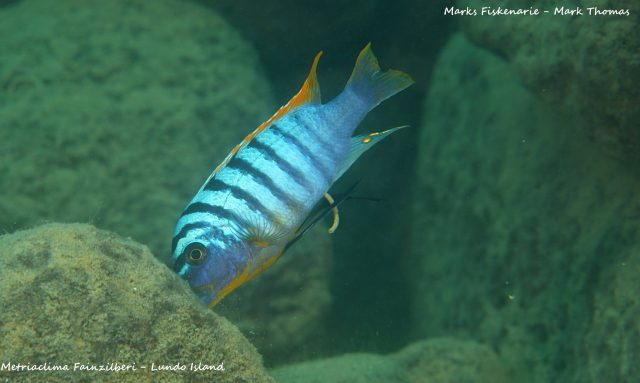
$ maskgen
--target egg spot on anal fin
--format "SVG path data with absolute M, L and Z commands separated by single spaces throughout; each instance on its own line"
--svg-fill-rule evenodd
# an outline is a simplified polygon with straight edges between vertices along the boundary
M 328 234 L 332 234 L 337 230 L 339 223 L 339 213 L 338 208 L 332 196 L 327 192 L 324 192 L 324 197 L 332 208 L 333 217 L 333 221 L 331 226 L 328 230 Z

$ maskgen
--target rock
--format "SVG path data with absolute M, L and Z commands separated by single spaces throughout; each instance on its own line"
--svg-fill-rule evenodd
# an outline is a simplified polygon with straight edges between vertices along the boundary
M 332 245 L 330 236 L 322 224 L 310 231 L 270 268 L 254 280 L 242 286 L 222 302 L 215 310 L 231 320 L 256 347 L 270 365 L 287 363 L 307 359 L 312 355 L 316 355 L 326 346 L 323 340 L 328 331 L 326 318 L 332 301 L 329 289 L 329 280 L 332 252 Z
M 72 224 L 51 224 L 0 237 L 0 340 L 0 362 L 67 365 L 72 369 L 74 363 L 101 365 L 109 363 L 136 364 L 138 371 L 125 373 L 107 372 L 22 372 L 19 376 L 28 382 L 67 381 L 102 381 L 137 382 L 151 379 L 155 382 L 235 382 L 239 381 L 273 382 L 263 368 L 260 356 L 234 326 L 199 303 L 186 284 L 153 257 L 146 247 L 88 225 Z M 223 363 L 224 371 L 191 372 L 150 372 L 151 364 L 186 364 L 188 369 L 191 362 L 217 365 Z M 15 379 L 18 373 L 4 371 L 0 377 Z
M 640 183 L 636 176 L 605 155 L 582 134 L 579 122 L 540 100 L 520 85 L 518 73 L 512 65 L 472 45 L 462 36 L 455 36 L 443 51 L 433 77 L 434 81 L 425 105 L 424 124 L 421 134 L 415 186 L 412 254 L 413 326 L 416 337 L 447 335 L 472 338 L 497 350 L 502 361 L 515 370 L 514 379 L 524 382 L 583 382 L 584 354 L 594 358 L 598 351 L 584 342 L 591 317 L 601 318 L 594 331 L 604 322 L 602 314 L 608 304 L 613 310 L 624 310 L 625 299 L 608 300 L 606 282 L 601 285 L 602 292 L 594 295 L 595 283 L 620 265 L 619 261 L 640 241 L 640 231 L 636 221 L 640 198 Z M 633 359 L 634 350 L 617 348 L 618 356 L 610 355 L 612 364 Z
M 3 96 L 0 106 L 0 173 L 0 230 L 10 231 L 48 220 L 92 223 L 145 243 L 161 258 L 168 258 L 172 230 L 181 211 L 211 171 L 241 139 L 276 110 L 254 50 L 236 32 L 213 11 L 189 2 L 171 0 L 147 1 L 71 1 L 24 0 L 0 9 L 0 57 L 0 91 Z
M 434 338 L 414 343 L 393 355 L 393 360 L 407 372 L 411 383 L 501 383 L 514 382 L 508 378 L 509 374 L 503 363 L 489 347 L 470 341 L 464 341 L 448 338 Z
M 637 293 L 640 289 L 640 283 L 638 279 L 638 270 L 640 270 L 640 249 L 636 246 L 629 246 L 616 260 L 606 267 L 602 274 L 598 279 L 593 300 L 593 314 L 587 330 L 582 338 L 579 357 L 585 361 L 582 368 L 579 381 L 586 382 L 633 382 L 638 381 L 640 374 L 640 368 L 637 362 L 640 355 L 640 307 L 637 298 Z
M 280 383 L 322 383 L 326 382 L 339 383 L 409 383 L 406 372 L 387 357 L 373 354 L 358 353 L 356 354 L 347 354 L 336 357 L 300 363 L 275 369 L 270 371 L 273 377 Z
M 508 383 L 506 370 L 493 351 L 485 346 L 472 342 L 443 338 L 416 342 L 393 354 L 384 356 L 364 353 L 347 354 L 336 357 L 301 363 L 273 369 L 271 373 L 279 383 L 298 382 L 312 383 L 316 382 L 355 383 L 359 382 L 376 383 L 482 383 L 486 382 L 497 383 Z
M 470 17 L 462 19 L 464 29 L 472 41 L 495 52 L 508 59 L 517 69 L 521 81 L 537 95 L 543 99 L 560 105 L 567 111 L 581 118 L 585 134 L 594 139 L 610 154 L 631 164 L 637 164 L 640 159 L 640 110 L 637 106 L 640 102 L 640 93 L 637 86 L 640 81 L 640 40 L 637 33 L 638 15 L 640 11 L 640 2 L 633 0 L 604 0 L 592 3 L 580 1 L 574 3 L 584 10 L 584 16 L 562 16 L 547 14 L 535 17 Z M 628 9 L 631 16 L 589 16 L 587 7 L 596 7 L 600 10 L 609 9 Z M 537 1 L 534 7 L 552 12 L 564 4 L 552 0 Z M 497 7 L 517 8 L 523 6 L 520 0 L 504 0 L 490 5 Z M 479 5 L 471 0 L 458 1 L 459 6 Z

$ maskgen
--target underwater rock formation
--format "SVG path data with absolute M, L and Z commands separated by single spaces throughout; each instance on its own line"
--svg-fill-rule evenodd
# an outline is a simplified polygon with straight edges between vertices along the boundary
M 274 382 L 264 370 L 259 354 L 234 326 L 199 303 L 186 284 L 153 257 L 145 246 L 87 225 L 73 224 L 51 224 L 0 237 L 0 362 L 67 364 L 72 368 L 75 363 L 101 365 L 111 363 L 137 364 L 138 370 L 134 372 L 20 372 L 24 382 L 68 381 L 171 382 Z M 188 365 L 192 362 L 218 365 L 223 362 L 224 371 L 189 372 L 150 372 L 151 363 L 173 365 L 180 363 Z M 0 372 L 0 378 L 15 379 L 17 372 Z
M 598 279 L 593 299 L 593 312 L 591 320 L 580 344 L 580 357 L 584 362 L 579 375 L 582 382 L 634 382 L 640 380 L 640 367 L 638 363 L 640 352 L 640 303 L 637 298 L 640 290 L 640 281 L 637 274 L 640 269 L 640 248 L 636 245 L 628 246 L 616 260 L 606 268 Z
M 326 382 L 339 383 L 410 383 L 405 372 L 391 360 L 383 356 L 372 354 L 359 353 L 357 354 L 347 354 L 335 357 L 285 366 L 270 371 L 275 380 L 281 383 L 322 383 Z
M 351 354 L 285 366 L 270 371 L 279 383 L 299 382 L 312 383 L 318 382 L 349 383 L 457 383 L 465 382 L 484 383 L 508 383 L 506 371 L 493 351 L 477 343 L 444 338 L 439 338 L 417 342 L 393 354 L 385 356 L 363 353 Z
M 465 341 L 449 338 L 434 338 L 413 343 L 396 353 L 392 355 L 392 359 L 407 372 L 410 383 L 458 383 L 462 382 L 485 383 L 503 383 L 512 382 L 503 363 L 489 347 L 472 341 Z
M 434 81 L 425 105 L 424 123 L 421 135 L 414 204 L 413 259 L 414 269 L 413 324 L 417 337 L 448 334 L 476 339 L 499 351 L 501 359 L 514 368 L 518 380 L 524 382 L 598 382 L 611 380 L 584 377 L 585 356 L 602 358 L 622 370 L 624 361 L 637 354 L 637 347 L 594 349 L 593 345 L 605 342 L 608 330 L 620 337 L 626 329 L 637 329 L 638 317 L 629 316 L 627 299 L 620 295 L 608 299 L 610 294 L 623 294 L 616 280 L 629 280 L 621 270 L 621 261 L 631 265 L 640 236 L 637 220 L 640 203 L 640 181 L 617 162 L 596 149 L 596 145 L 581 134 L 581 127 L 571 117 L 558 112 L 554 106 L 543 103 L 521 85 L 515 68 L 492 54 L 476 47 L 459 35 L 452 39 L 441 55 L 433 77 Z M 640 380 L 640 376 L 627 372 L 628 381 Z M 584 341 L 590 332 L 598 336 L 592 341 Z
M 329 289 L 329 280 L 332 252 L 331 238 L 323 224 L 311 230 L 270 268 L 253 281 L 242 286 L 216 306 L 215 311 L 230 319 L 256 347 L 270 365 L 308 358 L 325 346 L 321 339 L 326 336 L 327 326 L 326 318 L 331 304 L 331 297 Z
M 48 220 L 92 223 L 147 244 L 158 257 L 169 256 L 172 229 L 178 216 L 193 194 L 212 170 L 240 140 L 274 112 L 276 108 L 254 51 L 234 30 L 213 11 L 186 1 L 166 0 L 70 1 L 24 0 L 0 10 L 1 57 L 0 90 L 3 96 L 0 105 L 0 202 L 0 230 L 11 231 Z
M 640 93 L 637 86 L 640 82 L 640 39 L 637 32 L 640 2 L 633 0 L 573 1 L 572 7 L 565 3 L 549 0 L 535 1 L 535 7 L 553 12 L 556 7 L 582 8 L 584 15 L 576 16 L 543 15 L 536 17 L 475 17 L 461 18 L 464 29 L 472 41 L 495 52 L 508 59 L 517 69 L 519 77 L 526 87 L 543 99 L 558 104 L 582 120 L 584 132 L 601 144 L 607 153 L 636 164 L 640 162 Z M 611 9 L 628 9 L 631 16 L 589 16 L 587 8 L 597 6 L 598 10 Z M 491 7 L 519 8 L 523 3 L 518 0 L 492 1 Z M 462 6 L 479 4 L 471 0 L 462 0 L 457 3 Z

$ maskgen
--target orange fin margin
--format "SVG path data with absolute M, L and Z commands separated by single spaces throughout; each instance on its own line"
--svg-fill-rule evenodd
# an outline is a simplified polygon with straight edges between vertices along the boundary
M 271 117 L 243 139 L 240 143 L 233 148 L 227 156 L 214 170 L 205 183 L 215 176 L 220 170 L 226 166 L 239 150 L 248 144 L 251 140 L 274 122 L 286 114 L 293 109 L 304 104 L 313 103 L 319 104 L 321 101 L 321 94 L 319 84 L 316 73 L 318 61 L 323 53 L 321 50 L 316 55 L 308 75 L 299 92 L 288 102 L 283 106 Z

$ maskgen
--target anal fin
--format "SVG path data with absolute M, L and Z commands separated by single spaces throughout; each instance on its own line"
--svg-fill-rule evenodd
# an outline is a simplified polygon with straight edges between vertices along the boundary
M 408 127 L 408 124 L 383 131 L 362 135 L 355 136 L 351 138 L 349 153 L 347 155 L 345 159 L 339 167 L 333 180 L 333 183 L 340 178 L 363 153 L 382 140 L 398 130 Z

